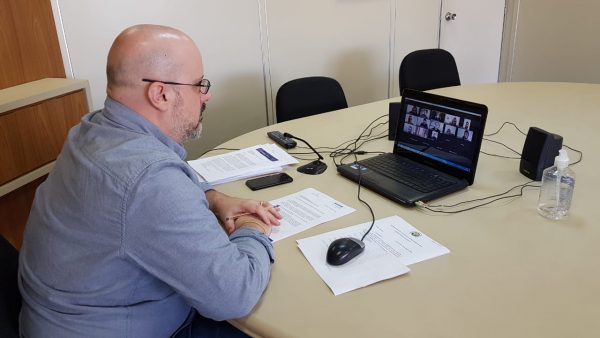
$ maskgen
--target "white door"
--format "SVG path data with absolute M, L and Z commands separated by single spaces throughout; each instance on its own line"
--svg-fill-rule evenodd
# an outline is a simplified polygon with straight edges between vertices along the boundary
M 497 82 L 498 78 L 505 7 L 505 0 L 442 0 L 440 15 L 440 32 L 439 47 L 452 53 L 456 60 L 462 84 L 471 84 Z

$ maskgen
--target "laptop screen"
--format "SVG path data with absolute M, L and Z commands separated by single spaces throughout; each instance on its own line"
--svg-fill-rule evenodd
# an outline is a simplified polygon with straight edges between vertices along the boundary
M 471 185 L 473 182 L 487 114 L 487 107 L 479 104 L 427 93 L 410 90 L 404 90 L 394 147 L 394 153 L 402 155 L 455 176 L 465 178 Z

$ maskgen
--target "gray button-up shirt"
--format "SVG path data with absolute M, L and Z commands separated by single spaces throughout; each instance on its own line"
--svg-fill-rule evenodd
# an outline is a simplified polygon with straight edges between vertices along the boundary
M 104 109 L 86 115 L 78 125 L 71 129 L 53 171 L 37 191 L 27 226 L 20 255 L 19 284 L 24 303 L 21 313 L 21 332 L 27 337 L 167 337 L 179 327 L 194 307 L 203 316 L 218 320 L 236 318 L 246 315 L 258 301 L 268 282 L 273 254 L 270 239 L 250 228 L 241 228 L 228 237 L 210 210 L 204 192 L 211 187 L 199 181 L 195 173 L 184 160 L 185 150 L 148 121 L 114 100 L 107 98 Z

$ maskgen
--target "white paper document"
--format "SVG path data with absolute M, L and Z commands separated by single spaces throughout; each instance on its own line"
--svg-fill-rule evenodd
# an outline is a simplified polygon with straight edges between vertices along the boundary
M 277 241 L 295 234 L 322 223 L 347 215 L 355 210 L 312 188 L 308 188 L 298 192 L 272 201 L 269 203 L 279 206 L 279 211 L 283 217 L 279 226 L 274 226 L 270 237 L 273 241 Z
M 262 144 L 228 153 L 195 160 L 188 162 L 193 169 L 199 174 L 202 179 L 214 185 L 270 173 L 281 171 L 283 166 L 298 163 L 298 161 L 282 149 L 274 144 Z
M 341 229 L 316 236 L 298 240 L 298 246 L 312 266 L 336 296 L 377 282 L 404 274 L 409 271 L 408 265 L 449 253 L 450 251 L 409 224 L 397 215 L 375 221 L 374 227 L 364 240 L 365 244 L 364 252 L 346 264 L 339 266 L 332 266 L 326 263 L 326 255 L 329 244 L 336 239 L 344 237 L 354 237 L 360 239 L 369 227 L 371 222 L 361 224 Z

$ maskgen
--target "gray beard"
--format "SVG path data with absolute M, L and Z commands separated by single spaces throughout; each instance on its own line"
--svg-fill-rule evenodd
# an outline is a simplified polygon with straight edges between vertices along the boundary
M 188 128 L 185 130 L 183 130 L 184 137 L 181 143 L 185 143 L 193 140 L 197 140 L 201 137 L 202 133 L 202 124 L 203 114 L 206 109 L 206 103 L 203 103 L 201 108 L 199 120 L 196 127 L 192 128 Z

